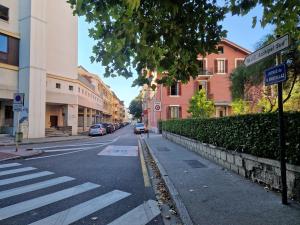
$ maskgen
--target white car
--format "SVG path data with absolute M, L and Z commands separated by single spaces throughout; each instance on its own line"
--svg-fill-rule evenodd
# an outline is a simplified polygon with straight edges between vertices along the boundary
M 148 131 L 144 124 L 145 123 L 137 123 L 134 127 L 134 133 L 136 134 L 147 133 Z
M 102 124 L 95 124 L 91 126 L 89 130 L 89 134 L 90 136 L 99 135 L 105 135 L 107 133 L 106 130 L 105 126 Z

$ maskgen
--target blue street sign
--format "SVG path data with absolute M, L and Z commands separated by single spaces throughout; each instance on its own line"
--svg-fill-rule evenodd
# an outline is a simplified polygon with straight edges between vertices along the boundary
M 287 71 L 286 70 L 286 64 L 280 64 L 280 65 L 270 68 L 266 70 L 265 71 L 265 75 L 264 79 L 265 85 L 269 85 L 276 84 L 281 82 L 286 81 L 287 77 L 286 76 Z

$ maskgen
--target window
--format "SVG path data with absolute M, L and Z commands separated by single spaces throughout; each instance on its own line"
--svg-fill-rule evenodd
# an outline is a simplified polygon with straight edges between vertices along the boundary
M 174 84 L 169 88 L 170 90 L 170 94 L 168 95 L 175 96 L 179 96 L 181 94 L 180 91 L 180 83 L 178 82 Z
M 5 106 L 5 119 L 13 119 L 13 107 L 11 106 Z
M 59 89 L 61 88 L 61 84 L 60 83 L 56 83 L 56 88 Z
M 169 117 L 172 119 L 180 118 L 181 117 L 180 113 L 181 107 L 177 106 L 170 106 L 169 109 L 170 110 Z
M 235 63 L 236 63 L 235 67 L 237 68 L 239 66 L 243 64 L 244 60 L 245 59 L 235 59 Z
M 201 85 L 200 83 L 198 89 L 201 90 L 203 89 L 202 83 Z
M 78 91 L 80 94 L 80 87 L 78 87 Z
M 71 84 L 69 87 L 70 92 L 71 90 L 72 92 L 74 88 Z
M 2 5 L 0 5 L 0 19 L 7 21 L 9 20 L 9 8 L 6 7 Z
M 19 64 L 19 40 L 16 38 L 11 37 L 0 33 L 0 63 L 3 63 L 15 66 L 18 66 Z
M 219 59 L 215 60 L 215 72 L 221 74 L 223 74 L 227 73 L 228 61 L 225 59 Z
M 8 37 L 4 35 L 0 34 L 0 52 L 7 53 L 8 53 Z
M 224 50 L 223 46 L 218 46 L 217 50 L 218 52 L 218 54 L 224 54 Z

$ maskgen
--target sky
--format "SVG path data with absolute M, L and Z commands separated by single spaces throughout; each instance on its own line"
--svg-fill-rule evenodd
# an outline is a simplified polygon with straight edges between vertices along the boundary
M 88 35 L 88 30 L 90 26 L 85 20 L 83 16 L 79 18 L 78 39 L 78 63 L 87 69 L 90 73 L 98 74 L 101 79 L 108 85 L 109 85 L 119 98 L 121 100 L 125 102 L 125 106 L 128 107 L 132 99 L 134 99 L 139 94 L 140 87 L 131 87 L 133 81 L 137 75 L 135 74 L 133 78 L 127 79 L 123 77 L 109 78 L 104 78 L 104 69 L 100 63 L 91 63 L 90 58 L 92 54 L 92 48 L 95 43 Z M 227 14 L 226 18 L 221 24 L 223 25 L 224 29 L 228 31 L 227 35 L 227 39 L 251 51 L 255 50 L 256 43 L 260 41 L 264 36 L 272 32 L 272 27 L 270 26 L 265 27 L 264 29 L 260 27 L 260 24 L 257 24 L 255 28 L 252 28 L 252 17 L 256 16 L 261 17 L 262 13 L 262 9 L 259 6 L 254 9 L 247 15 L 242 17 L 240 16 L 231 16 L 231 14 Z

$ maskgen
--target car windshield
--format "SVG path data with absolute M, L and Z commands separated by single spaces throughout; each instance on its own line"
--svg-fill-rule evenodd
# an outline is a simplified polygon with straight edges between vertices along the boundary
M 91 126 L 92 129 L 101 128 L 101 126 L 99 125 L 95 125 Z
M 144 127 L 144 124 L 143 123 L 140 123 L 136 124 L 136 127 Z

